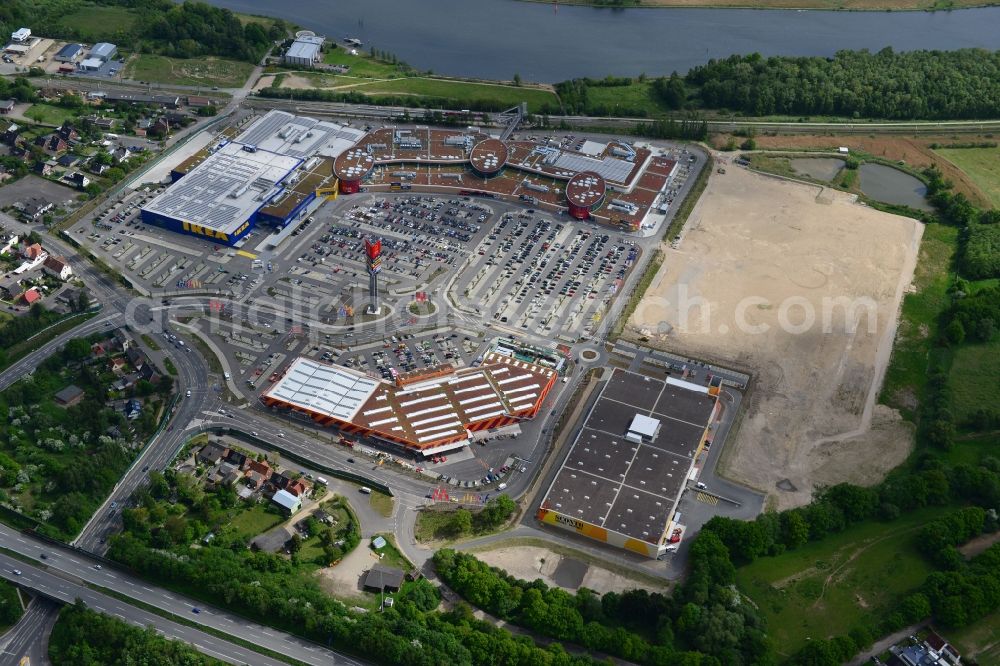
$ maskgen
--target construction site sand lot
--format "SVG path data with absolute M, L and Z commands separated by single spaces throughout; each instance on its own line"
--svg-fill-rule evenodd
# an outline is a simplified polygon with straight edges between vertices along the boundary
M 600 594 L 612 591 L 620 593 L 627 590 L 641 587 L 650 591 L 661 591 L 650 586 L 648 582 L 640 583 L 633 579 L 576 559 L 564 556 L 546 548 L 531 546 L 508 546 L 494 549 L 474 552 L 476 557 L 487 564 L 502 569 L 514 577 L 528 581 L 541 580 L 551 587 L 560 587 L 572 592 L 584 587 Z
M 871 485 L 908 456 L 913 438 L 909 427 L 892 411 L 875 404 L 891 351 L 901 299 L 911 282 L 923 227 L 911 219 L 880 212 L 857 203 L 852 195 L 766 176 L 730 165 L 726 174 L 713 173 L 704 194 L 693 211 L 677 250 L 666 248 L 664 262 L 628 325 L 629 338 L 647 337 L 653 346 L 750 370 L 754 376 L 743 415 L 721 458 L 720 473 L 769 494 L 770 506 L 786 508 L 807 503 L 815 487 L 844 481 Z M 807 311 L 814 312 L 815 322 L 807 327 Z

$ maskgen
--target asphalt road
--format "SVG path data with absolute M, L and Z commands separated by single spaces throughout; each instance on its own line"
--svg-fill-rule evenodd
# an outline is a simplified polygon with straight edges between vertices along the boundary
M 38 567 L 0 552 L 0 575 L 15 584 L 62 603 L 71 603 L 77 598 L 83 599 L 89 607 L 141 626 L 156 626 L 167 637 L 180 639 L 195 646 L 200 651 L 231 663 L 277 665 L 285 662 L 270 658 L 192 627 L 177 623 L 86 586 L 88 584 L 102 587 L 183 618 L 189 618 L 199 624 L 310 664 L 358 666 L 363 663 L 277 630 L 272 629 L 157 587 L 105 563 L 98 569 L 99 560 L 82 551 L 57 547 L 0 525 L 0 537 L 6 548 L 39 562 Z M 47 557 L 43 565 L 39 559 L 43 552 Z M 194 613 L 192 608 L 199 608 L 200 613 Z
M 0 664 L 16 664 L 26 657 L 32 666 L 44 666 L 51 663 L 48 657 L 48 641 L 51 630 L 58 616 L 61 604 L 39 595 L 32 599 L 20 621 L 0 638 Z

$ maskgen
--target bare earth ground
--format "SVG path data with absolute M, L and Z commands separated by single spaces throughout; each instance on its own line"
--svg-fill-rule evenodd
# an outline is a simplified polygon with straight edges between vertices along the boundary
M 498 567 L 506 571 L 512 576 L 529 581 L 541 578 L 549 587 L 561 587 L 572 592 L 583 586 L 600 594 L 610 591 L 621 592 L 639 587 L 652 590 L 647 584 L 641 584 L 631 579 L 596 566 L 574 561 L 575 564 L 587 567 L 579 586 L 560 585 L 556 571 L 566 557 L 544 548 L 525 546 L 512 546 L 477 552 L 476 557 L 489 565 Z
M 858 205 L 852 195 L 772 178 L 731 166 L 724 176 L 713 172 L 706 190 L 691 216 L 679 252 L 665 247 L 666 261 L 628 324 L 629 337 L 648 336 L 652 345 L 749 369 L 754 375 L 744 414 L 720 462 L 720 471 L 728 477 L 768 493 L 773 507 L 786 508 L 808 503 L 815 487 L 845 481 L 871 485 L 906 458 L 912 446 L 912 432 L 894 411 L 874 405 L 890 354 L 901 299 L 911 280 L 923 227 L 915 221 Z M 847 308 L 832 299 L 870 299 L 848 326 Z M 779 322 L 802 325 L 806 309 L 814 311 L 816 322 L 798 333 Z M 701 300 L 701 307 L 678 308 L 678 302 Z M 766 332 L 752 332 L 747 326 L 767 326 Z M 690 312 L 685 325 L 680 310 Z
M 370 539 L 363 538 L 355 549 L 342 559 L 336 566 L 322 568 L 317 572 L 320 578 L 320 585 L 325 591 L 338 597 L 363 597 L 364 595 L 360 586 L 361 575 L 379 561 L 373 554 L 370 548 Z
M 755 138 L 758 149 L 767 150 L 823 149 L 833 151 L 843 145 L 855 152 L 861 151 L 890 161 L 902 161 L 911 167 L 919 169 L 936 164 L 946 178 L 955 184 L 955 190 L 964 194 L 980 206 L 991 206 L 989 199 L 964 172 L 932 150 L 929 146 L 934 143 L 944 145 L 957 142 L 994 141 L 990 137 L 972 136 L 928 136 L 919 138 L 881 135 L 859 136 L 778 135 L 774 136 L 759 136 Z M 729 135 L 720 135 L 712 142 L 717 146 L 723 146 Z

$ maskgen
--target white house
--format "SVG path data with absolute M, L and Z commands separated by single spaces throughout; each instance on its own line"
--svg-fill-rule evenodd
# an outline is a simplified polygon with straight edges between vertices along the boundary
M 16 251 L 20 238 L 17 234 L 10 234 L 8 235 L 0 235 L 0 254 L 10 254 Z
M 31 30 L 27 28 L 22 27 L 16 31 L 11 34 L 11 41 L 16 43 L 21 44 L 29 40 L 31 36 Z
M 278 490 L 272 498 L 272 501 L 291 515 L 297 513 L 301 508 L 301 498 L 298 497 L 284 490 Z
M 72 268 L 66 261 L 64 257 L 48 256 L 43 263 L 43 271 L 47 274 L 54 276 L 65 282 L 72 274 Z

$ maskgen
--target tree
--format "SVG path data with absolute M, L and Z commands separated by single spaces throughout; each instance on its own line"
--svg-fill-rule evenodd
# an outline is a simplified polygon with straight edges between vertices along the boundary
M 966 334 L 964 327 L 960 321 L 954 318 L 945 328 L 944 333 L 946 340 L 952 345 L 960 345 L 965 340 Z
M 449 536 L 456 537 L 470 533 L 472 529 L 472 514 L 467 509 L 461 508 L 453 512 L 446 525 L 446 532 Z
M 521 86 L 522 82 L 522 81 L 521 77 L 519 73 L 515 73 L 512 80 L 513 81 L 513 85 L 517 86 Z

